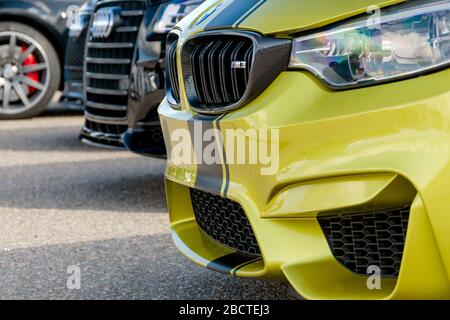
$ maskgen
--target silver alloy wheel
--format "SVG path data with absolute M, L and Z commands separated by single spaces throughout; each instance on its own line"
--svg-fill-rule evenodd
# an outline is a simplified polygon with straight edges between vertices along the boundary
M 0 33 L 0 114 L 18 114 L 33 108 L 39 103 L 48 91 L 50 84 L 51 75 L 48 56 L 41 44 L 26 34 L 15 31 L 5 31 Z M 25 59 L 32 54 L 36 59 L 36 64 L 24 65 Z M 39 81 L 32 80 L 27 74 L 39 72 Z M 33 88 L 33 92 L 29 92 L 28 88 Z

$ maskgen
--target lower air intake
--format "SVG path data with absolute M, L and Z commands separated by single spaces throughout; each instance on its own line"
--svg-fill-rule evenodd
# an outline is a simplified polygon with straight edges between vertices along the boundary
M 331 250 L 336 259 L 353 272 L 366 275 L 369 266 L 378 266 L 381 270 L 382 277 L 398 277 L 403 253 L 410 211 L 410 206 L 404 206 L 406 207 L 362 213 L 339 214 L 327 216 L 320 216 L 318 220 L 326 237 Z
M 260 256 L 260 250 L 256 239 L 248 219 L 242 207 L 238 203 L 228 199 L 209 193 L 194 189 L 190 189 L 191 199 L 196 220 L 202 230 L 211 238 L 228 247 L 245 254 L 256 256 Z

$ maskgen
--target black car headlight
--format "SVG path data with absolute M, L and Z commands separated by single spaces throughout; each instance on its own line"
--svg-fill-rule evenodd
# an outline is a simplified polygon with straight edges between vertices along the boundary
M 310 35 L 302 36 L 294 39 L 290 68 L 306 69 L 312 72 L 333 88 L 349 88 L 379 83 L 417 75 L 439 68 L 445 67 L 450 64 L 450 1 L 414 1 L 380 10 L 380 16 L 375 19 L 371 16 L 352 20 L 325 31 Z

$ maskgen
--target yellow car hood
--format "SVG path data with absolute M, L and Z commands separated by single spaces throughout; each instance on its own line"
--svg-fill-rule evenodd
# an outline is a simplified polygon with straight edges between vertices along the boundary
M 367 12 L 369 7 L 374 6 L 383 7 L 403 2 L 407 0 L 208 0 L 183 22 L 181 28 L 188 26 L 189 29 L 204 30 L 231 28 L 236 28 L 252 30 L 264 34 L 286 34 L 320 27 L 356 15 Z

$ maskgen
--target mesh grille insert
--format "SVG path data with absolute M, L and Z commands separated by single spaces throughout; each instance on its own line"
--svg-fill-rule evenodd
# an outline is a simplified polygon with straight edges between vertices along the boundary
M 367 275 L 367 268 L 372 265 L 380 267 L 382 276 L 389 277 L 397 277 L 399 273 L 405 241 L 409 217 L 410 209 L 409 205 L 404 207 L 378 211 L 374 211 L 369 213 L 341 214 L 330 216 L 319 216 L 318 220 L 326 237 L 333 255 L 346 267 L 352 271 L 359 274 Z
M 248 219 L 242 207 L 237 202 L 209 193 L 194 189 L 190 189 L 191 200 L 196 220 L 200 227 L 208 236 L 226 246 L 248 255 L 260 255 L 260 250 L 256 240 L 255 236 Z

